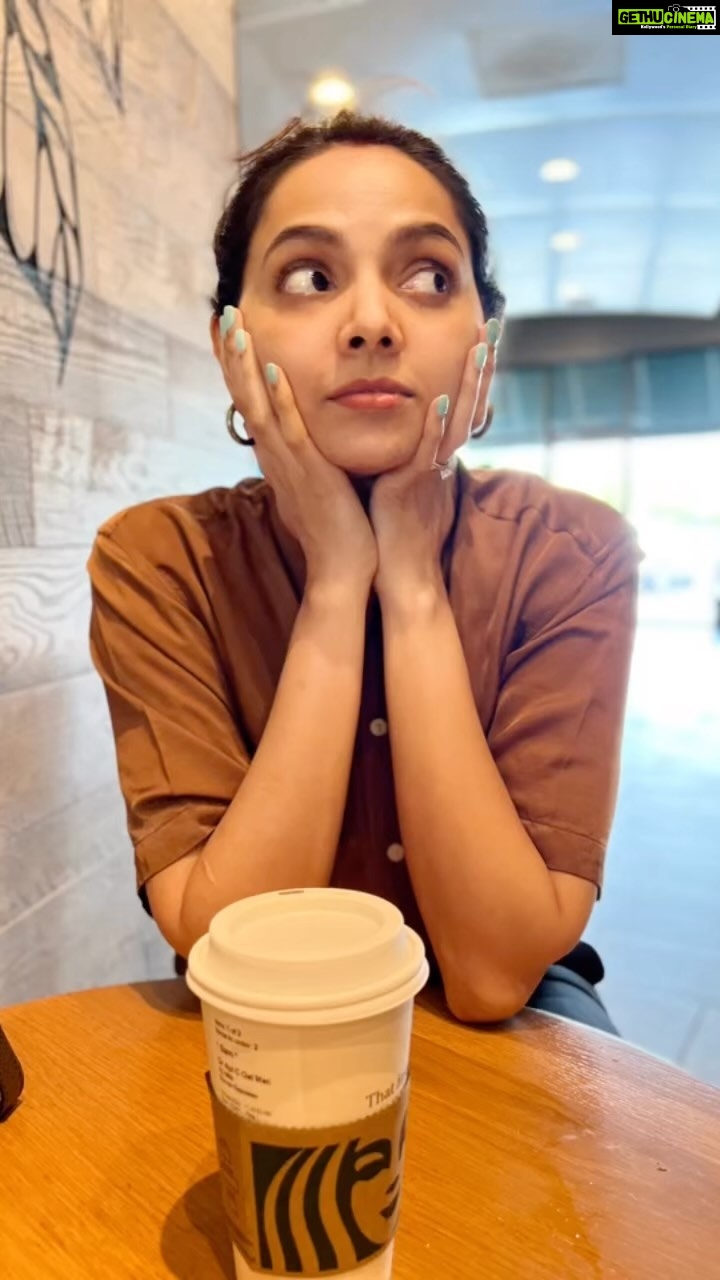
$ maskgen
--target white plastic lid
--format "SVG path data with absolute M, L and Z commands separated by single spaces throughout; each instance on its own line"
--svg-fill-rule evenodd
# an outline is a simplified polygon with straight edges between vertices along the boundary
M 189 954 L 187 984 L 200 999 L 226 1012 L 256 1021 L 287 1025 L 319 1025 L 356 1021 L 395 1008 L 415 996 L 427 982 L 429 971 L 422 939 L 405 924 L 400 910 L 382 898 L 354 891 L 328 888 L 282 891 L 244 899 L 221 910 L 211 921 L 209 932 L 197 941 Z

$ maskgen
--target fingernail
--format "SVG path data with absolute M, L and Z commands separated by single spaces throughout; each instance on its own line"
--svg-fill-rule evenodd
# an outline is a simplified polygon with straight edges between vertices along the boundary
M 492 318 L 487 323 L 486 332 L 487 340 L 490 347 L 498 347 L 502 332 L 502 326 L 499 320 Z
M 237 313 L 235 306 L 227 305 L 224 309 L 219 322 L 220 336 L 225 337 L 234 324 Z
M 245 352 L 247 344 L 246 333 L 242 328 L 236 331 L 234 338 L 236 348 L 238 353 L 242 354 Z
M 450 400 L 448 395 L 444 395 L 439 398 L 437 405 L 437 411 L 438 417 L 442 419 L 446 417 L 448 413 L 450 404 Z
M 265 368 L 266 378 L 270 386 L 276 386 L 279 378 L 279 371 L 277 366 L 273 363 L 268 363 Z
M 488 356 L 488 347 L 486 343 L 480 343 L 477 347 L 475 353 L 475 363 L 476 369 L 480 372 L 482 372 L 486 364 Z

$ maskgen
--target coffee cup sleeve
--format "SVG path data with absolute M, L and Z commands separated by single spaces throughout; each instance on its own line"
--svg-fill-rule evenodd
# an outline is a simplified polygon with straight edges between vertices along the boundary
M 206 1079 L 210 1094 L 220 1169 L 223 1202 L 232 1239 L 251 1269 L 263 1274 L 294 1277 L 346 1275 L 366 1265 L 390 1247 L 397 1228 L 405 1147 L 409 1081 L 402 1078 L 389 1101 L 356 1121 L 323 1128 L 282 1128 L 244 1119 L 219 1101 L 208 1072 Z

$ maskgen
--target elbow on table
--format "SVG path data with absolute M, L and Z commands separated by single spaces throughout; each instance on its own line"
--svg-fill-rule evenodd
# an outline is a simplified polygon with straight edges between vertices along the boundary
M 446 1001 L 451 1014 L 460 1022 L 468 1024 L 489 1023 L 499 1023 L 509 1020 L 523 1009 L 532 993 L 524 984 L 505 978 L 492 982 L 488 981 L 481 984 L 465 981 L 446 983 L 445 988 Z

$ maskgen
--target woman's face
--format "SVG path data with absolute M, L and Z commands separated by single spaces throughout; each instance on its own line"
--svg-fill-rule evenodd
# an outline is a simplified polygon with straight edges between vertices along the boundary
M 469 349 L 476 341 L 483 314 L 472 271 L 469 245 L 448 193 L 428 171 L 396 149 L 385 146 L 335 145 L 317 157 L 301 162 L 282 177 L 269 197 L 251 242 L 240 305 L 262 365 L 273 361 L 285 370 L 310 437 L 329 461 L 354 476 L 373 476 L 407 463 L 417 448 L 431 400 L 445 393 L 455 402 Z M 337 391 L 358 380 L 391 379 L 403 385 L 403 394 L 362 393 L 338 399 Z

